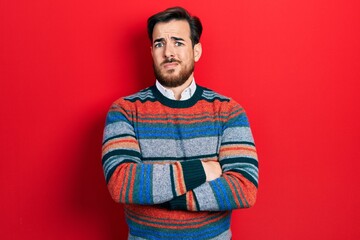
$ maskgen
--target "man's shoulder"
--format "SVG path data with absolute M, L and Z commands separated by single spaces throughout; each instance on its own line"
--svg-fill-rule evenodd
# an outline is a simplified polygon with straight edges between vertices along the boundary
M 202 93 L 202 97 L 206 100 L 211 101 L 211 102 L 216 100 L 228 102 L 232 99 L 231 98 L 221 94 L 211 89 L 204 87 L 200 87 L 203 89 Z
M 243 109 L 243 108 L 233 97 L 229 97 L 219 93 L 218 92 L 208 88 L 202 87 L 203 89 L 202 98 L 207 101 L 210 102 L 218 102 L 219 105 L 220 103 L 221 108 L 230 110 L 235 108 L 236 109 L 241 108 L 239 109 Z
M 142 103 L 146 102 L 147 101 L 155 101 L 155 97 L 152 90 L 153 86 L 151 86 L 134 93 L 127 96 L 121 97 L 114 102 L 114 104 L 133 103 L 137 101 L 139 101 Z

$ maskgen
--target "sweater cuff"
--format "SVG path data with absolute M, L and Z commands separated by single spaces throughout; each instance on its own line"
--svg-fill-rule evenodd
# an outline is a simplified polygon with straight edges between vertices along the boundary
M 184 194 L 180 196 L 175 198 L 168 202 L 169 204 L 170 209 L 173 210 L 187 210 L 186 198 L 186 194 Z
M 206 182 L 206 175 L 204 169 L 200 160 L 195 160 L 193 161 L 181 162 L 186 189 L 188 191 L 193 189 L 197 187 Z

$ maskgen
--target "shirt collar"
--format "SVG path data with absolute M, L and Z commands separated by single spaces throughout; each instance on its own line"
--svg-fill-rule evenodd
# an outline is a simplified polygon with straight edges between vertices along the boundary
M 187 100 L 191 98 L 195 92 L 196 90 L 196 86 L 195 79 L 193 79 L 193 80 L 189 86 L 181 93 L 181 97 L 180 100 Z M 159 91 L 166 97 L 173 100 L 176 100 L 174 94 L 172 90 L 166 88 L 159 83 L 157 79 L 156 82 L 156 86 Z

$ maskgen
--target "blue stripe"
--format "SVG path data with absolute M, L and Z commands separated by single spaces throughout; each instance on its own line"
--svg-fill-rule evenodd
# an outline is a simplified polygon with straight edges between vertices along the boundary
M 144 193 L 143 189 L 144 185 L 144 179 L 145 165 L 143 164 L 140 165 L 141 170 L 141 174 L 139 176 L 140 180 L 139 187 L 139 202 L 142 203 L 144 202 L 144 198 L 143 193 Z
M 146 185 L 145 183 L 146 191 L 146 202 L 147 204 L 151 204 L 151 186 L 152 188 L 151 179 L 151 167 L 153 167 L 149 164 L 147 165 L 146 180 Z
M 224 208 L 222 204 L 223 202 L 221 198 L 221 195 L 219 190 L 217 186 L 216 180 L 212 181 L 209 182 L 213 190 L 214 190 L 215 196 L 217 199 L 218 205 L 220 210 L 224 210 Z
M 200 132 L 193 132 L 185 133 L 173 132 L 175 133 L 170 132 L 166 129 L 163 129 L 163 130 L 156 132 L 151 132 L 147 133 L 139 132 L 139 138 L 161 138 L 166 139 L 170 138 L 175 139 L 184 139 L 188 138 L 201 137 L 218 136 L 219 133 L 220 132 L 214 129 L 204 130 Z M 212 130 L 214 131 L 209 131 Z
M 120 121 L 127 122 L 127 123 L 129 122 L 127 118 L 121 113 L 116 111 L 111 111 L 107 114 L 106 125 L 108 125 L 112 123 Z
M 221 179 L 217 179 L 215 180 L 210 182 L 215 192 L 215 194 L 217 197 L 220 210 L 226 210 L 231 209 L 231 203 L 226 192 L 226 188 Z
M 249 124 L 246 114 L 242 113 L 244 114 L 241 114 L 234 119 L 229 120 L 227 124 L 225 125 L 228 127 L 249 127 Z
M 227 202 L 227 208 L 225 209 L 231 209 L 231 203 L 229 197 L 228 199 L 228 194 L 226 192 L 226 188 L 222 180 L 223 179 L 218 179 L 216 180 L 220 186 L 220 188 L 225 199 L 226 204 Z

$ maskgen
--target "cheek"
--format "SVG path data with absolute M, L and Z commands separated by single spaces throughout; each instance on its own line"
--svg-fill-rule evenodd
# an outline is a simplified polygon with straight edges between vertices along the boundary
M 153 50 L 152 53 L 152 57 L 155 63 L 156 62 L 157 62 L 161 60 L 161 57 L 162 55 L 159 49 L 155 49 L 157 50 Z
M 154 56 L 152 58 L 155 65 L 159 65 L 161 63 L 161 59 L 156 55 L 152 55 Z
M 190 52 L 184 52 L 186 53 L 182 53 L 181 58 L 181 60 L 188 63 L 194 61 L 194 55 Z

